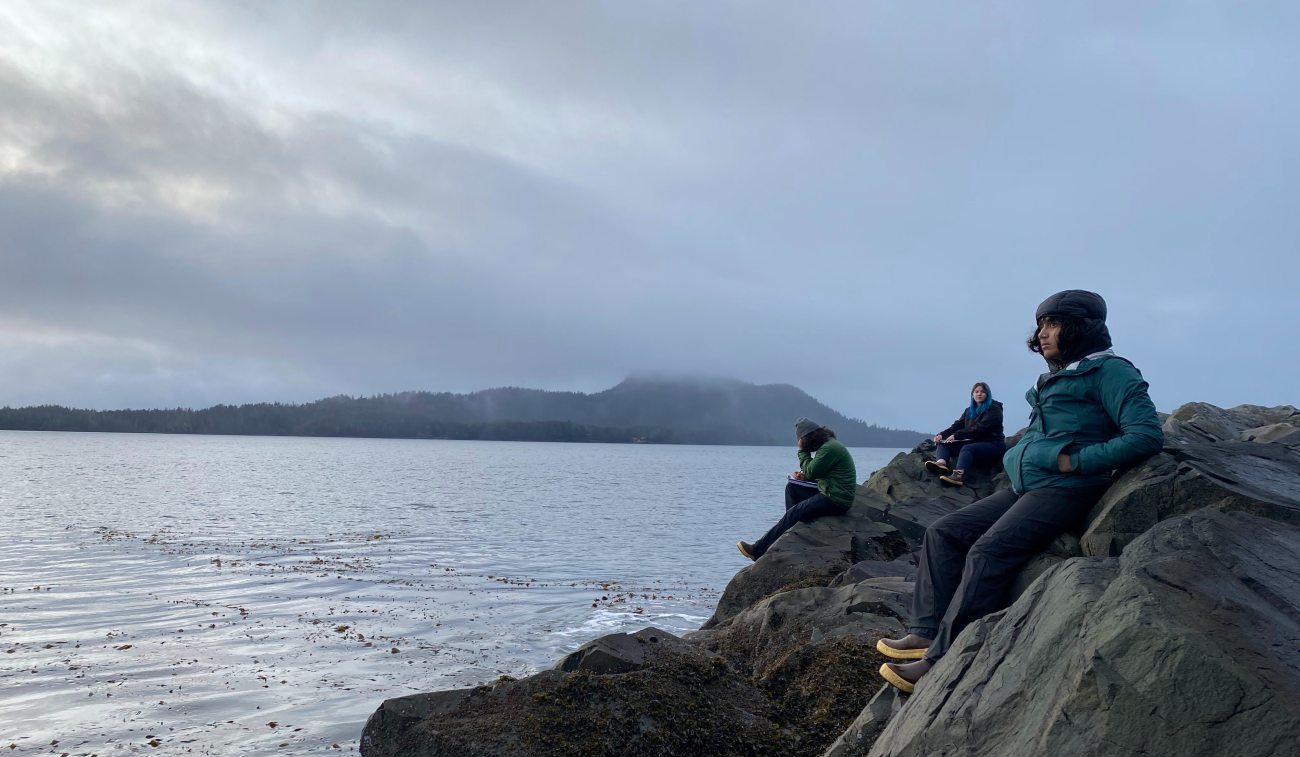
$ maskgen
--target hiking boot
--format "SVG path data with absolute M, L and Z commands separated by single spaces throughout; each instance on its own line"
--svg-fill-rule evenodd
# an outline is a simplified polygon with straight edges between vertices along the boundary
M 929 460 L 924 463 L 925 470 L 942 475 L 950 474 L 951 470 L 945 461 Z
M 923 659 L 908 663 L 884 663 L 879 670 L 881 676 L 888 682 L 904 693 L 909 694 L 913 693 L 916 684 L 931 668 L 933 664 L 929 661 Z
M 896 639 L 890 639 L 882 638 L 877 641 L 876 649 L 887 657 L 902 660 L 917 660 L 922 658 L 931 644 L 931 640 L 910 632 L 906 636 Z
M 741 554 L 752 561 L 756 561 L 758 559 L 753 552 L 754 548 L 752 544 L 744 541 L 738 541 L 736 545 Z
M 949 474 L 940 476 L 940 481 L 949 486 L 960 486 L 964 485 L 964 471 L 959 469 L 953 471 Z

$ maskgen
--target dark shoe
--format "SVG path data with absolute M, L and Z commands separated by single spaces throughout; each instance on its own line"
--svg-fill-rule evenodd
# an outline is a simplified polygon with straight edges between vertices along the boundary
M 906 636 L 896 639 L 879 639 L 876 645 L 876 649 L 887 657 L 902 660 L 917 660 L 922 658 L 931 644 L 931 640 L 910 632 Z
M 964 470 L 955 470 L 950 473 L 951 474 L 940 476 L 940 481 L 949 486 L 960 486 L 964 485 Z
M 948 474 L 952 471 L 946 463 L 941 463 L 936 460 L 929 460 L 924 463 L 925 470 L 941 475 Z
M 902 692 L 908 694 L 913 693 L 915 686 L 919 681 L 932 668 L 932 662 L 922 659 L 909 663 L 884 663 L 879 670 L 883 678 Z
M 736 545 L 741 554 L 750 560 L 755 561 L 758 559 L 753 552 L 753 545 L 744 541 L 738 541 Z

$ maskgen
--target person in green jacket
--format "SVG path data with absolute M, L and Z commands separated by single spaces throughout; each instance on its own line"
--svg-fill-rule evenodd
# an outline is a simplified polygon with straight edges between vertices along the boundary
M 807 522 L 826 515 L 840 515 L 847 511 L 855 496 L 857 483 L 855 466 L 849 451 L 835 436 L 833 431 L 805 418 L 799 418 L 795 425 L 798 442 L 797 453 L 800 468 L 792 473 L 786 489 L 786 514 L 755 543 L 739 541 L 737 547 L 744 557 L 757 561 L 782 534 L 799 522 Z
M 1029 425 L 1021 439 L 1002 458 L 1012 486 L 936 520 L 925 532 L 916 578 L 909 633 L 898 639 L 879 639 L 876 649 L 890 658 L 915 662 L 884 664 L 879 671 L 888 682 L 907 693 L 947 651 L 958 634 L 973 621 L 1006 606 L 1007 589 L 1022 566 L 1060 534 L 1079 525 L 1110 484 L 1113 471 L 1132 465 L 1162 449 L 1163 433 L 1145 381 L 1136 366 L 1114 353 L 1106 323 L 1106 303 L 1097 293 L 1069 289 L 1047 298 L 1036 311 L 1037 329 L 1027 342 L 1030 350 L 1042 355 L 1049 368 L 1025 394 L 1031 409 Z

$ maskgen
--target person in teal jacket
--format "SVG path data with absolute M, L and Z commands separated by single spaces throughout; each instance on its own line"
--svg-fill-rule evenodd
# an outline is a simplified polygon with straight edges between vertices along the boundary
M 744 557 L 757 561 L 782 534 L 801 521 L 807 522 L 826 515 L 839 515 L 847 511 L 856 494 L 856 469 L 851 455 L 847 449 L 835 436 L 833 431 L 805 418 L 799 418 L 795 424 L 799 469 L 792 473 L 786 488 L 786 511 L 784 516 L 755 543 L 739 541 L 737 547 Z
M 1002 458 L 1012 489 L 1000 491 L 935 521 L 925 532 L 915 585 L 909 633 L 898 639 L 879 639 L 877 649 L 888 657 L 915 662 L 884 664 L 879 671 L 886 681 L 909 693 L 970 622 L 1005 607 L 1007 590 L 1019 569 L 1060 534 L 1078 525 L 1109 486 L 1114 471 L 1132 465 L 1162 449 L 1163 433 L 1143 375 L 1132 363 L 1114 353 L 1106 323 L 1106 304 L 1099 294 L 1070 289 L 1047 298 L 1036 311 L 1037 329 L 1028 341 L 1029 350 L 1041 354 L 1049 368 L 1025 394 L 1032 411 L 1026 433 Z

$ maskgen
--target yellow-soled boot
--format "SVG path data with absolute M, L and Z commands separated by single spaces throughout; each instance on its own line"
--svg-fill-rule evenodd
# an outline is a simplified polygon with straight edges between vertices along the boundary
M 905 636 L 897 639 L 882 638 L 877 641 L 876 648 L 879 652 L 892 659 L 905 660 L 918 660 L 923 658 L 931 643 L 930 640 L 916 634 L 909 633 Z
M 919 680 L 932 668 L 932 662 L 922 659 L 909 663 L 886 663 L 882 665 L 879 671 L 882 677 L 889 683 L 899 689 L 902 693 L 911 694 Z

